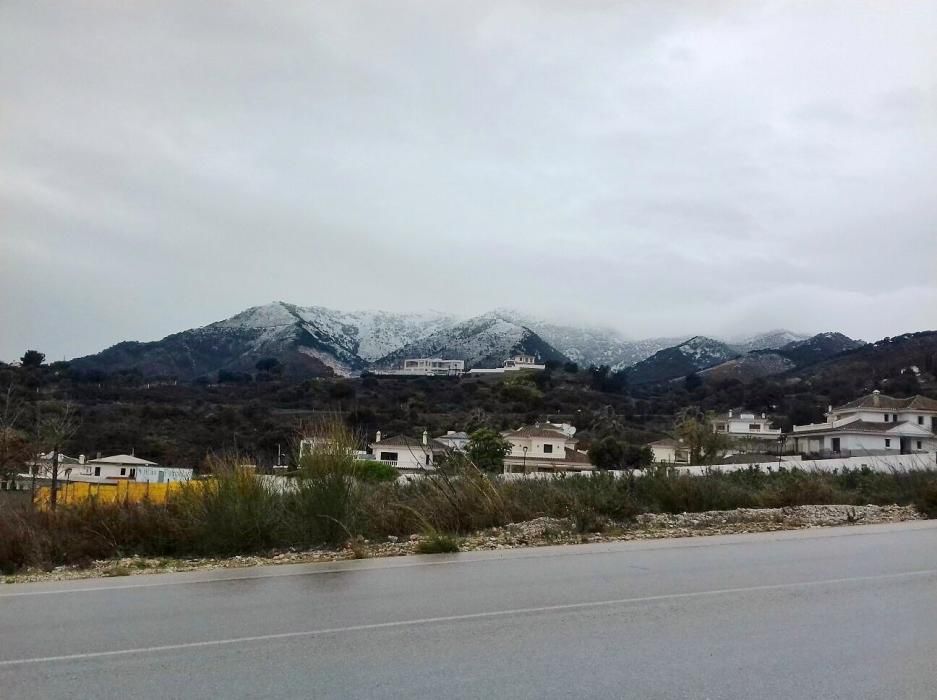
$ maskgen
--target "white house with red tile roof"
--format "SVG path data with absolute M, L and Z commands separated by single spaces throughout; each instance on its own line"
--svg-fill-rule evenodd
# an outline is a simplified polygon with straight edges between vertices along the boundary
M 789 447 L 792 439 L 794 449 L 803 453 L 836 455 L 865 454 L 911 454 L 937 451 L 937 400 L 919 395 L 906 398 L 897 398 L 884 395 L 877 391 L 836 408 L 831 406 L 826 415 L 826 422 L 793 427 L 792 433 L 787 436 Z
M 530 426 L 525 426 L 515 430 L 502 433 L 503 437 L 511 443 L 512 448 L 504 460 L 504 473 L 557 472 L 571 472 L 592 471 L 594 467 L 589 460 L 588 453 L 575 449 L 578 442 L 574 437 L 575 428 L 567 424 L 540 423 Z

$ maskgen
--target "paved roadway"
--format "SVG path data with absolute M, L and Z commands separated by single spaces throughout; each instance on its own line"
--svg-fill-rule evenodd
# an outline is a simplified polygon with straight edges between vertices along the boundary
M 446 698 L 937 698 L 937 523 L 910 523 L 768 534 L 548 548 L 51 583 L 0 585 L 0 698 Z

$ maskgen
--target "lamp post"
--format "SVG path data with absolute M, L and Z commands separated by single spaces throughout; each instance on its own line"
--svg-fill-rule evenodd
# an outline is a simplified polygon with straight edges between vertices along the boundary
M 783 446 L 786 439 L 782 433 L 778 438 L 778 465 L 779 471 L 781 468 L 782 456 L 783 450 Z
M 522 447 L 523 454 L 523 458 L 522 465 L 523 473 L 526 474 L 526 456 L 528 449 L 528 445 L 527 447 L 526 445 Z

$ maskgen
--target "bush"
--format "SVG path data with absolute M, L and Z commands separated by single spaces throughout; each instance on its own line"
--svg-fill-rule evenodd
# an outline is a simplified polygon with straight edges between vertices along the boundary
M 433 532 L 419 541 L 416 547 L 416 552 L 422 554 L 445 553 L 451 553 L 458 552 L 460 548 L 460 543 L 458 539 L 450 535 Z
M 362 481 L 369 482 L 386 482 L 395 481 L 398 477 L 398 472 L 394 467 L 375 460 L 362 460 L 355 463 L 353 471 L 354 477 Z
M 915 500 L 915 506 L 922 514 L 931 519 L 937 518 L 937 482 L 929 484 L 923 488 L 918 496 Z
M 420 552 L 458 551 L 458 535 L 544 516 L 570 519 L 579 532 L 601 531 L 610 521 L 623 522 L 648 511 L 673 513 L 755 507 L 835 503 L 844 505 L 913 504 L 928 517 L 937 518 L 937 471 L 881 473 L 866 469 L 831 474 L 791 470 L 765 473 L 751 469 L 693 477 L 662 467 L 620 478 L 604 472 L 544 479 L 506 479 L 485 474 L 467 460 L 452 460 L 445 473 L 436 473 L 407 483 L 376 479 L 378 463 L 359 463 L 347 446 L 348 433 L 339 433 L 336 440 L 304 457 L 298 477 L 285 488 L 273 488 L 272 482 L 236 467 L 237 459 L 213 462 L 211 479 L 192 483 L 168 503 L 88 503 L 60 507 L 54 512 L 13 509 L 0 509 L 0 572 L 7 574 L 28 567 L 50 568 L 64 564 L 86 565 L 96 560 L 136 554 L 150 556 L 229 555 L 283 547 L 349 543 L 360 548 L 361 537 L 431 533 L 417 546 Z

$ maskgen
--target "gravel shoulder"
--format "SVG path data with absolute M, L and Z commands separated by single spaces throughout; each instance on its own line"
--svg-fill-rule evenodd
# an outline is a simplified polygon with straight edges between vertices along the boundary
M 494 550 L 541 546 L 752 533 L 813 528 L 902 522 L 925 519 L 913 506 L 861 506 L 821 505 L 766 509 L 744 509 L 675 514 L 646 514 L 629 523 L 604 522 L 596 524 L 597 532 L 579 532 L 571 520 L 545 517 L 478 532 L 460 539 L 460 551 Z M 1 579 L 6 583 L 18 583 L 150 574 L 270 565 L 324 562 L 375 557 L 392 557 L 413 555 L 425 535 L 413 534 L 408 537 L 389 537 L 381 541 L 355 540 L 338 549 L 283 550 L 260 555 L 237 556 L 229 558 L 192 558 L 182 559 L 135 557 L 97 561 L 87 568 L 65 566 L 49 571 L 31 570 Z

